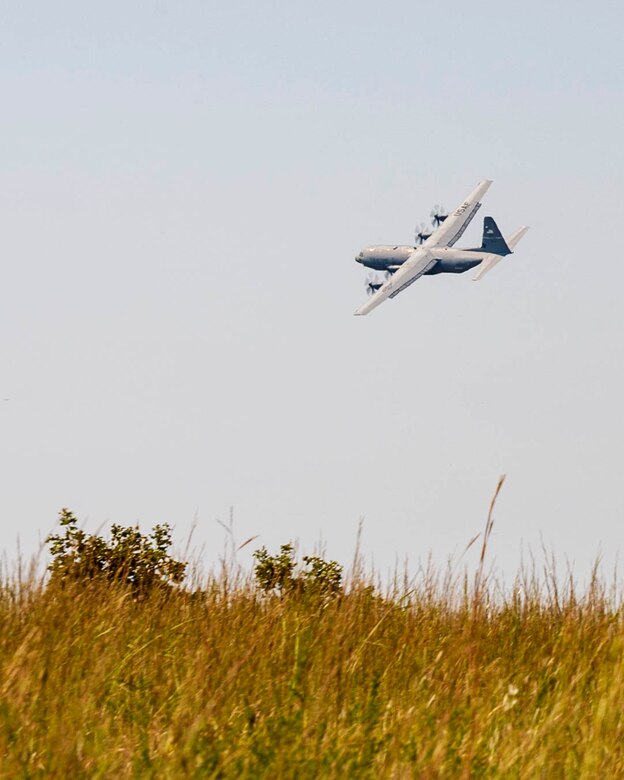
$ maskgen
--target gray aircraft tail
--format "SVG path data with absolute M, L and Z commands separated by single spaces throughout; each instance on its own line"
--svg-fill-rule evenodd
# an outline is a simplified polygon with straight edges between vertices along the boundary
M 500 231 L 496 223 L 492 217 L 486 216 L 484 219 L 481 251 L 493 254 L 504 256 L 512 253 L 512 252 Z

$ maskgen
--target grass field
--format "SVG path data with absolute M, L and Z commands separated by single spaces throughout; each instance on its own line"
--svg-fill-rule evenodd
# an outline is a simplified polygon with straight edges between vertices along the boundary
M 0 777 L 269 777 L 273 778 L 362 777 L 402 778 L 469 777 L 624 777 L 624 627 L 621 608 L 596 580 L 582 596 L 568 586 L 560 593 L 554 579 L 523 576 L 506 597 L 492 582 L 425 574 L 415 583 L 402 583 L 383 598 L 355 575 L 340 595 L 330 598 L 296 593 L 285 597 L 262 595 L 249 579 L 224 572 L 193 592 L 157 590 L 140 600 L 120 585 L 86 582 L 51 588 L 28 576 L 4 582 L 0 597 Z

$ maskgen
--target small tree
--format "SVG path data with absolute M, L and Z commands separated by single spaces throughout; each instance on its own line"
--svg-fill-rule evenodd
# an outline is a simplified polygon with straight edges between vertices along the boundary
M 303 561 L 307 567 L 302 573 L 301 577 L 304 583 L 304 589 L 309 592 L 316 592 L 325 595 L 334 595 L 341 591 L 342 581 L 342 573 L 343 567 L 335 561 L 326 561 L 317 556 L 303 556 Z
M 116 524 L 112 525 L 110 542 L 95 534 L 87 534 L 78 527 L 77 520 L 69 509 L 63 508 L 59 515 L 59 523 L 64 530 L 64 534 L 52 534 L 46 540 L 53 558 L 48 568 L 53 582 L 74 581 L 97 579 L 122 583 L 130 586 L 136 591 L 144 592 L 157 585 L 168 585 L 180 583 L 184 578 L 187 564 L 176 560 L 168 553 L 171 543 L 171 529 L 168 524 L 156 525 L 150 535 L 142 535 L 137 527 L 124 527 Z
M 256 581 L 262 591 L 269 593 L 274 592 L 281 596 L 291 593 L 303 593 L 327 596 L 336 595 L 341 591 L 342 583 L 342 567 L 335 561 L 326 561 L 317 556 L 303 556 L 304 568 L 297 572 L 297 567 L 292 544 L 285 544 L 280 547 L 279 555 L 270 555 L 265 546 L 255 551 L 253 555 L 257 562 L 254 569 Z
M 261 589 L 266 592 L 277 591 L 280 595 L 293 589 L 294 578 L 293 574 L 295 566 L 293 545 L 286 544 L 281 546 L 279 555 L 270 556 L 265 546 L 254 552 L 253 556 L 257 561 L 254 571 L 256 580 Z

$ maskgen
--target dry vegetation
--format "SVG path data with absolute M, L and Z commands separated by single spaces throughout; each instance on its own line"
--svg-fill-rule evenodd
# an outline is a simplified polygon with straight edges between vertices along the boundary
M 266 594 L 250 580 L 226 571 L 192 592 L 172 586 L 152 588 L 147 594 L 117 581 L 72 579 L 42 584 L 29 577 L 3 584 L 0 600 L 0 777 L 184 777 L 249 778 L 620 777 L 624 777 L 624 628 L 621 609 L 595 579 L 582 598 L 570 584 L 560 593 L 553 577 L 522 576 L 506 597 L 480 571 L 477 581 L 429 572 L 382 597 L 356 573 L 337 593 L 304 590 Z

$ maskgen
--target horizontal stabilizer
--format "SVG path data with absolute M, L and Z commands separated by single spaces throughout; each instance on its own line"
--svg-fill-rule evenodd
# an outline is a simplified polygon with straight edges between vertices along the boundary
M 504 255 L 500 254 L 486 254 L 477 268 L 472 281 L 478 281 L 496 265 L 500 262 Z M 529 228 L 528 226 L 523 226 L 510 235 L 504 242 L 512 251 L 523 236 L 525 235 Z
M 477 268 L 472 281 L 478 281 L 489 271 L 503 259 L 503 255 L 493 254 L 487 254 Z
M 510 249 L 513 250 L 522 237 L 523 237 L 530 228 L 527 226 L 523 226 L 510 235 L 506 240 L 506 242 Z

